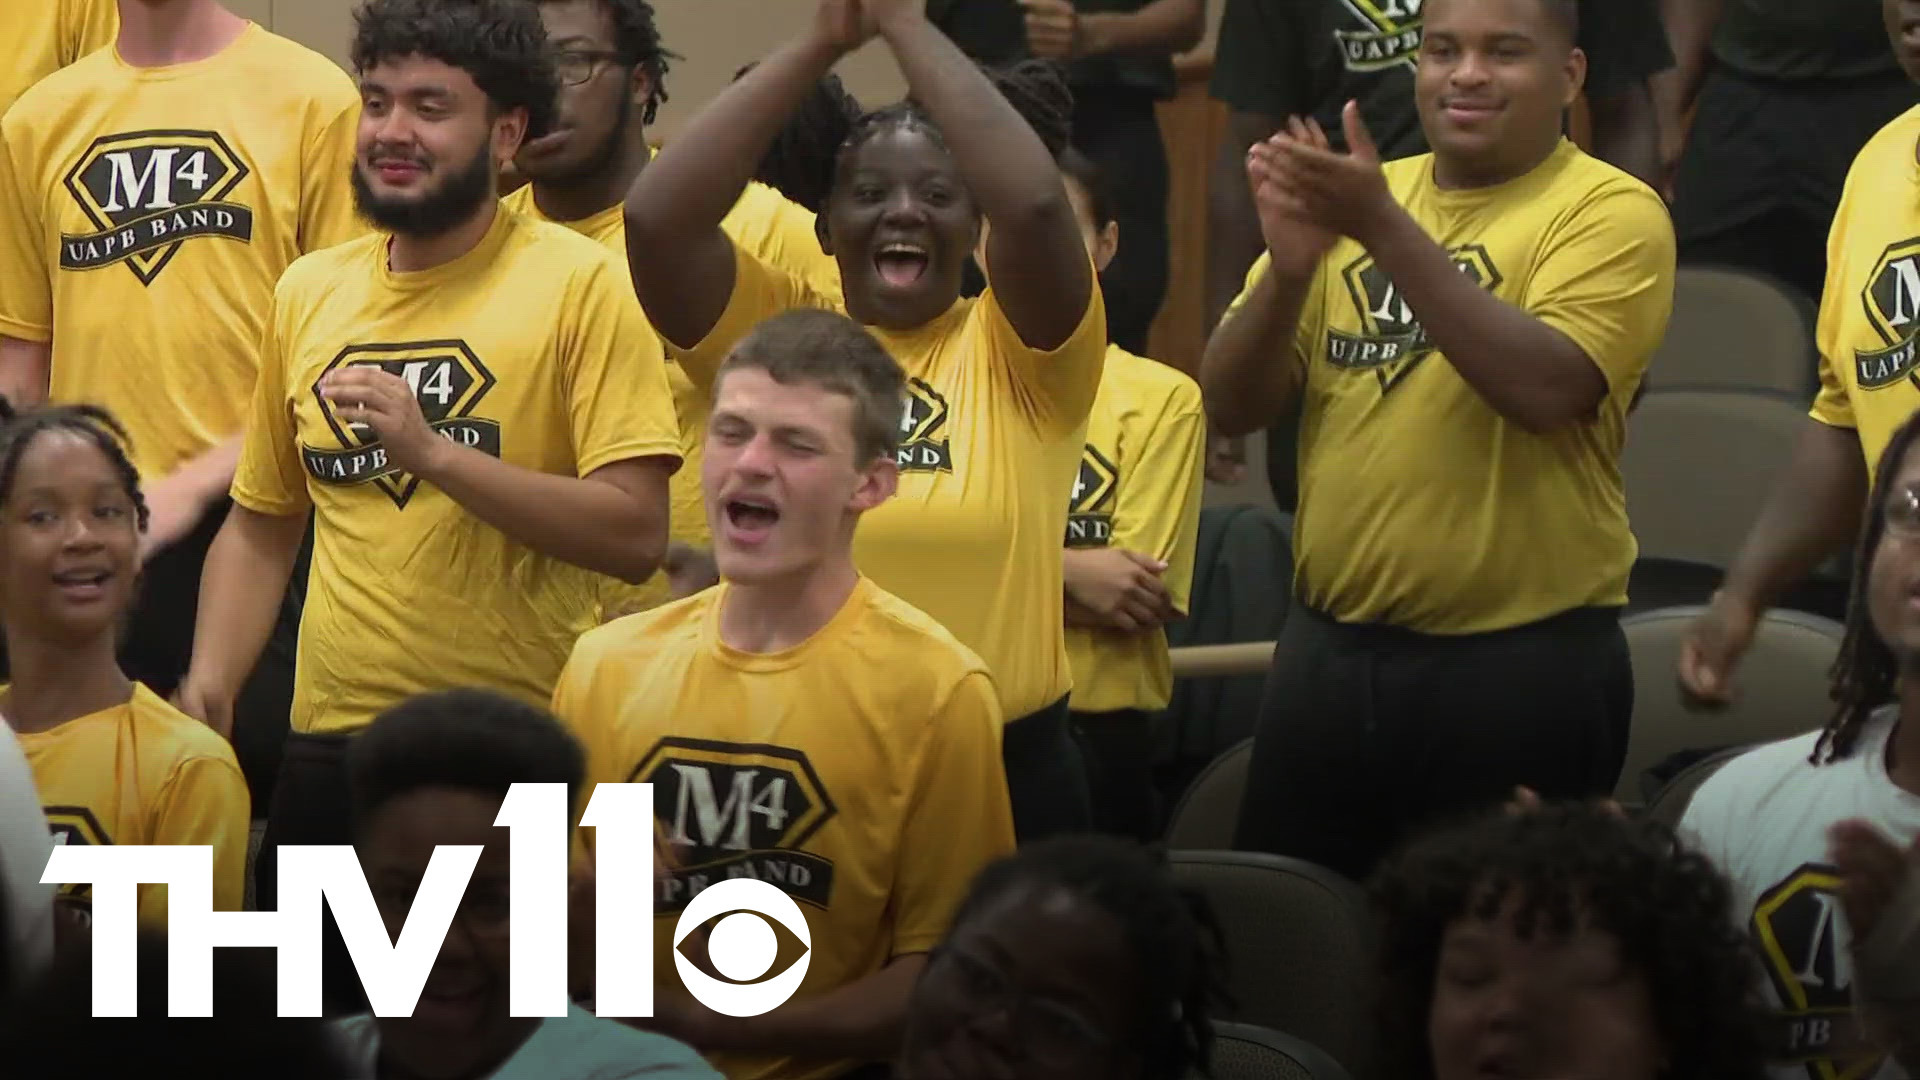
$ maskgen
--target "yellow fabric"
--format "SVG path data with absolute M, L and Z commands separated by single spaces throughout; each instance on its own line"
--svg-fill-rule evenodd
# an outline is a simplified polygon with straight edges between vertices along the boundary
M 0 5 L 0 42 L 6 42 L 7 63 L 0 66 L 0 116 L 33 84 L 91 52 L 113 44 L 118 28 L 116 0 L 8 0 Z
M 1920 178 L 1915 149 L 1920 145 L 1920 107 L 1914 108 L 1881 129 L 1858 154 L 1850 170 L 1830 231 L 1826 280 L 1818 320 L 1821 388 L 1810 411 L 1814 419 L 1833 426 L 1857 430 L 1870 474 L 1895 429 L 1920 407 L 1920 385 L 1915 385 L 1916 333 L 1920 331 L 1920 205 L 1914 197 Z
M 1618 462 L 1629 407 L 1671 311 L 1675 256 L 1673 229 L 1663 202 L 1646 186 L 1565 141 L 1544 163 L 1523 177 L 1486 189 L 1441 191 L 1431 180 L 1431 154 L 1389 162 L 1385 173 L 1396 200 L 1481 284 L 1572 339 L 1601 370 L 1610 390 L 1596 418 L 1538 436 L 1499 416 L 1442 356 L 1425 347 L 1411 313 L 1359 244 L 1343 239 L 1321 263 L 1302 310 L 1291 361 L 1305 380 L 1300 446 L 1301 499 L 1295 527 L 1296 592 L 1339 621 L 1387 623 L 1433 634 L 1477 633 L 1526 624 L 1575 607 L 1623 605 L 1636 544 L 1629 529 Z M 1248 276 L 1248 289 L 1271 264 L 1263 255 Z
M 243 906 L 251 811 L 248 789 L 229 743 L 211 729 L 180 712 L 140 683 L 128 703 L 84 716 L 45 731 L 18 734 L 57 844 L 211 845 L 214 863 L 213 903 L 215 910 L 236 911 Z M 139 913 L 142 924 L 165 928 L 168 887 L 156 884 L 139 886 Z M 61 899 L 86 905 L 92 895 L 88 885 L 61 886 Z
M 129 428 L 136 467 L 150 481 L 239 433 L 256 376 L 259 339 L 276 280 L 299 255 L 345 241 L 365 231 L 353 208 L 348 176 L 359 109 L 357 89 L 339 67 L 317 53 L 251 25 L 230 47 L 203 61 L 153 69 L 130 68 L 110 49 L 98 51 L 47 78 L 19 99 L 0 129 L 0 335 L 53 343 L 52 398 L 105 405 Z M 154 246 L 156 236 L 182 238 Z
M 822 251 L 814 229 L 814 214 L 758 182 L 750 184 L 721 226 L 733 241 L 772 265 L 783 267 L 805 278 L 811 288 L 827 296 L 839 296 L 838 265 Z M 670 481 L 670 539 L 704 550 L 712 544 L 700 479 L 700 461 L 710 403 L 708 395 L 698 391 L 677 364 L 669 364 L 667 372 L 681 433 L 683 465 Z M 670 585 L 664 572 L 637 586 L 607 578 L 606 615 L 631 613 L 650 609 L 670 600 Z M 618 204 L 588 218 L 558 223 L 604 244 L 625 264 L 626 255 L 623 210 Z M 533 185 L 524 185 L 505 197 L 505 204 L 532 217 L 548 221 L 533 199 Z
M 892 958 L 926 952 L 940 940 L 973 878 L 987 863 L 1013 851 L 1014 839 L 1000 746 L 1001 713 L 984 663 L 925 615 L 863 578 L 835 617 L 805 643 L 776 654 L 747 654 L 724 645 L 716 628 L 727 585 L 598 628 L 582 638 L 560 680 L 552 707 L 586 747 L 589 783 L 653 783 L 658 824 L 678 858 L 657 905 L 655 973 L 676 991 L 672 930 L 690 897 L 714 881 L 749 875 L 777 884 L 801 905 L 812 941 L 809 967 L 794 1001 L 805 1001 L 872 975 Z M 832 1077 L 858 1063 L 719 1055 L 713 1063 L 731 1079 Z M 782 974 L 791 963 L 782 955 L 768 975 Z
M 899 454 L 901 470 L 897 495 L 863 517 L 855 538 L 855 559 L 862 573 L 935 619 L 988 662 L 1010 721 L 1049 706 L 1067 694 L 1072 683 L 1065 647 L 1059 542 L 1068 518 L 1062 494 L 1069 491 L 1082 451 L 1086 426 L 1105 358 L 1105 306 L 1096 287 L 1078 328 L 1063 346 L 1046 353 L 1023 344 L 990 290 L 977 299 L 963 299 L 937 319 L 907 332 L 868 328 L 909 376 L 907 429 Z M 765 318 L 803 305 L 843 311 L 837 298 L 822 295 L 796 276 L 736 247 L 735 290 L 713 332 L 691 350 L 672 350 L 696 386 L 710 393 L 714 373 L 734 345 Z
M 476 249 L 440 267 L 401 275 L 388 269 L 385 236 L 377 234 L 297 261 L 279 285 L 262 351 L 262 371 L 232 495 L 242 506 L 280 516 L 315 510 L 315 550 L 301 629 L 291 724 L 301 732 L 362 728 L 380 710 L 420 691 L 464 685 L 483 686 L 544 705 L 575 638 L 596 621 L 602 576 L 536 553 L 470 514 L 443 493 L 406 474 L 389 474 L 378 445 L 362 445 L 314 391 L 323 373 L 343 364 L 378 363 L 417 382 L 424 413 L 443 434 L 529 470 L 576 477 L 625 459 L 679 455 L 679 441 L 658 340 L 647 325 L 621 266 L 601 247 L 565 229 L 502 210 Z
M 1200 390 L 1191 378 L 1173 368 L 1111 346 L 1087 430 L 1084 457 L 1069 500 L 1067 548 L 1110 547 L 1150 555 L 1169 564 L 1162 578 L 1181 613 L 1187 612 L 1202 498 L 1206 429 Z M 1070 708 L 1083 712 L 1165 708 L 1171 698 L 1172 678 L 1165 630 L 1137 633 L 1068 627 L 1067 642 L 1074 677 Z

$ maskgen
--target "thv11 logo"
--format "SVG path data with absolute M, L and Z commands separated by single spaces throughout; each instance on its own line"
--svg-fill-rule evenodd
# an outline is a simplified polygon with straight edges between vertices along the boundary
M 213 855 L 211 846 L 56 846 L 41 878 L 43 884 L 89 884 L 92 892 L 92 1016 L 128 1017 L 137 1015 L 137 891 L 140 884 L 167 884 L 168 1016 L 208 1017 L 212 1002 L 212 950 L 216 947 L 269 947 L 277 950 L 280 1017 L 321 1017 L 322 902 L 331 910 L 376 1017 L 410 1017 L 448 932 L 483 848 L 474 845 L 438 846 L 398 934 L 390 938 L 351 846 L 283 846 L 278 849 L 278 910 L 217 912 L 212 909 Z M 678 918 L 673 937 L 675 966 L 684 986 L 703 1006 L 737 1018 L 765 1014 L 796 994 L 812 960 L 810 930 L 799 906 L 776 886 L 747 876 L 715 882 L 692 897 Z M 602 1017 L 647 1017 L 653 1015 L 655 860 L 652 784 L 598 784 L 580 822 L 595 829 L 595 1010 Z M 567 934 L 570 805 L 567 784 L 513 784 L 494 823 L 510 830 L 510 1011 L 514 1017 L 561 1017 L 568 1011 Z M 766 925 L 748 926 L 754 916 L 780 923 L 807 949 L 786 971 L 755 983 L 775 959 L 764 951 Z M 697 968 L 678 947 L 692 932 L 723 914 L 710 933 L 708 951 L 715 968 L 739 982 L 718 980 Z

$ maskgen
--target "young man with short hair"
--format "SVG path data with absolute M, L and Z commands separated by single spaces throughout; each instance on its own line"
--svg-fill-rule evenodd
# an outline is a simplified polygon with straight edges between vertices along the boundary
M 1249 163 L 1268 249 L 1208 347 L 1201 380 L 1211 420 L 1228 436 L 1254 430 L 1300 401 L 1302 503 L 1295 527 L 1295 595 L 1269 681 L 1236 846 L 1305 858 L 1359 878 L 1411 827 L 1500 800 L 1522 783 L 1553 799 L 1610 792 L 1624 758 L 1634 683 L 1619 618 L 1635 550 L 1618 469 L 1628 409 L 1671 311 L 1675 248 L 1664 205 L 1646 185 L 1583 153 L 1562 135 L 1561 117 L 1584 77 L 1573 0 L 1428 0 L 1415 93 L 1432 153 L 1382 165 L 1354 103 L 1343 116 L 1351 152 L 1335 153 L 1313 121 L 1290 120 L 1289 132 L 1257 147 Z
M 390 934 L 399 935 L 436 851 L 443 846 L 473 846 L 482 849 L 457 912 L 411 1017 L 354 1016 L 338 1022 L 344 1048 L 361 1076 L 468 1077 L 493 1080 L 719 1080 L 713 1070 L 683 1043 L 600 1018 L 574 1004 L 563 1017 L 513 1017 L 509 1004 L 513 872 L 509 829 L 495 823 L 513 784 L 565 784 L 577 798 L 584 784 L 582 749 L 547 712 L 523 702 L 475 689 L 422 694 L 385 711 L 356 741 L 348 757 L 355 848 L 374 900 Z
M 894 494 L 905 381 L 900 367 L 866 331 L 842 315 L 807 308 L 775 316 L 735 347 L 717 374 L 702 479 L 722 584 L 684 600 L 598 628 L 581 638 L 555 693 L 554 709 L 586 746 L 590 781 L 654 783 L 657 821 L 676 858 L 658 901 L 656 973 L 674 971 L 672 927 L 689 900 L 709 884 L 744 874 L 775 883 L 802 906 L 812 934 L 810 966 L 794 1000 L 757 1018 L 723 1017 L 663 986 L 653 1024 L 705 1051 L 732 1080 L 832 1078 L 897 1053 L 907 993 L 977 870 L 1013 848 L 1012 819 L 1000 749 L 1001 711 L 986 665 L 932 619 L 877 587 L 854 567 L 851 545 L 860 517 Z
M 352 53 L 364 99 L 353 185 L 359 207 L 381 232 L 297 262 L 280 282 L 269 316 L 244 452 L 233 486 L 234 509 L 207 559 L 193 667 L 179 694 L 182 706 L 219 726 L 262 644 L 309 516 L 316 538 L 288 746 L 256 872 L 262 907 L 272 906 L 276 845 L 344 842 L 348 818 L 342 761 L 348 738 L 382 710 L 421 691 L 470 684 L 544 704 L 577 636 L 595 622 L 606 576 L 637 583 L 654 573 L 665 546 L 667 478 L 678 464 L 679 442 L 661 354 L 618 261 L 597 243 L 501 206 L 494 187 L 499 166 L 552 121 L 553 73 L 537 13 L 517 0 L 372 0 L 358 11 Z
M 532 218 L 553 221 L 602 243 L 624 262 L 626 238 L 622 205 L 626 193 L 652 156 L 647 127 L 667 97 L 665 82 L 672 56 L 663 43 L 648 0 L 539 0 L 540 13 L 556 56 L 560 87 L 554 131 L 525 145 L 515 159 L 518 173 L 529 182 L 505 197 L 506 205 Z M 700 486 L 699 458 L 708 403 L 675 363 L 667 368 L 681 430 L 683 465 L 670 482 L 670 545 L 661 574 L 636 587 L 609 580 L 608 613 L 628 614 L 666 602 L 673 579 L 698 576 L 711 563 L 706 551 L 711 542 Z M 824 295 L 837 295 L 841 286 L 836 263 L 823 251 L 815 233 L 814 215 L 763 184 L 753 183 L 722 224 L 734 242 L 768 262 L 802 273 Z
M 174 693 L 190 664 L 199 583 L 208 548 L 229 511 L 228 493 L 274 285 L 294 259 L 364 234 L 347 184 L 359 103 L 351 81 L 332 60 L 239 17 L 214 0 L 120 0 L 118 40 L 45 78 L 21 96 L 0 122 L 0 391 L 19 408 L 45 400 L 100 404 L 125 423 L 153 521 L 143 544 L 142 591 L 120 652 L 126 674 L 164 696 Z M 248 689 L 234 741 L 258 804 L 265 804 L 286 726 L 298 603 L 290 596 Z

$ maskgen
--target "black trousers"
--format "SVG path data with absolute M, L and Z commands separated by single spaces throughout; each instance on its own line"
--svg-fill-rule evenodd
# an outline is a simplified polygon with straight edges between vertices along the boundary
M 345 759 L 351 736 L 294 733 L 288 735 L 264 835 L 253 869 L 256 905 L 261 910 L 277 910 L 278 848 L 283 845 L 346 845 L 352 843 L 351 806 Z M 366 1010 L 366 995 L 331 911 L 323 911 L 323 1010 L 330 1018 Z
M 1824 282 L 1828 233 L 1853 158 L 1879 129 L 1920 101 L 1920 91 L 1901 74 L 1866 80 L 1824 83 L 1764 81 L 1719 68 L 1710 74 L 1701 92 L 1687 147 L 1677 175 L 1673 215 L 1681 261 L 1758 271 L 1778 278 L 1818 303 Z
M 206 513 L 190 533 L 158 553 L 141 568 L 138 598 L 122 635 L 119 661 L 126 675 L 166 698 L 174 693 L 190 665 L 202 572 L 209 549 L 226 518 L 232 503 L 223 498 Z M 290 716 L 298 629 L 311 543 L 309 531 L 272 636 L 236 702 L 232 744 L 250 789 L 254 817 L 264 817 Z M 0 640 L 0 680 L 9 676 L 4 640 Z
M 1083 758 L 1072 736 L 1066 696 L 1052 705 L 1025 716 L 1007 722 L 1003 730 L 1003 755 L 1017 842 L 1025 843 L 1057 835 L 1088 832 L 1092 826 L 1091 800 Z
M 1340 624 L 1296 601 L 1277 643 L 1255 739 L 1235 847 L 1300 858 L 1362 881 L 1409 833 L 1504 802 L 1522 784 L 1550 799 L 1606 796 L 1613 790 L 1624 762 L 1634 699 L 1630 655 L 1614 609 L 1576 609 L 1530 625 L 1484 634 L 1445 638 L 1387 626 Z
M 1084 754 L 1091 798 L 1094 827 L 1101 832 L 1147 841 L 1159 838 L 1163 817 L 1154 780 L 1153 714 L 1135 709 L 1099 713 L 1071 712 L 1072 730 Z
M 1171 176 L 1152 95 L 1146 93 L 1106 87 L 1076 88 L 1073 127 L 1073 145 L 1100 167 L 1119 232 L 1119 252 L 1102 276 L 1110 341 L 1135 354 L 1146 355 L 1149 330 L 1162 305 L 1168 287 L 1169 235 L 1167 208 Z

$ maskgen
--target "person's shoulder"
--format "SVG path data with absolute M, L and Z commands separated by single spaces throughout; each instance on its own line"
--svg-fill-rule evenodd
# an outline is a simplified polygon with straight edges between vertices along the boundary
M 143 684 L 137 684 L 130 708 L 136 728 L 147 745 L 156 745 L 153 740 L 159 738 L 179 766 L 198 759 L 214 759 L 237 767 L 237 760 L 229 742 L 208 726 L 181 711 Z
M 533 199 L 532 184 L 522 184 L 514 190 L 501 197 L 500 204 L 503 209 L 534 220 L 545 220 L 544 215 L 540 213 Z
M 276 296 L 283 300 L 299 297 L 303 294 L 328 291 L 337 286 L 343 274 L 358 274 L 363 280 L 373 273 L 367 266 L 384 247 L 388 238 L 384 232 L 369 232 L 343 243 L 299 256 L 283 272 L 276 288 Z
M 620 660 L 656 660 L 663 656 L 699 648 L 713 606 L 721 591 L 716 587 L 643 611 L 617 618 L 589 630 L 577 639 L 573 652 L 573 664 L 593 665 Z
M 115 58 L 113 47 L 109 46 L 82 57 L 75 62 L 47 75 L 18 96 L 10 106 L 4 109 L 4 119 L 0 123 L 10 143 L 18 142 L 25 133 L 36 133 L 51 125 L 59 125 L 78 108 L 82 108 L 96 95 L 127 81 L 128 75 Z
M 990 670 L 979 655 L 958 640 L 944 625 L 907 601 L 867 579 L 861 603 L 865 606 L 863 624 L 887 638 L 886 647 L 900 655 L 913 657 L 912 665 L 923 675 L 949 687 L 976 673 L 985 674 Z
M 273 76 L 262 88 L 284 96 L 310 96 L 321 99 L 328 104 L 351 102 L 357 105 L 360 96 L 354 80 L 337 63 L 311 48 L 256 24 L 247 31 L 252 36 L 247 43 L 246 58 L 252 66 Z
M 1412 191 L 1426 183 L 1431 174 L 1433 154 L 1429 152 L 1392 159 L 1382 163 L 1381 168 L 1389 188 L 1403 203 Z
M 1780 793 L 1818 781 L 1825 774 L 1812 760 L 1822 732 L 1815 731 L 1756 747 L 1732 757 L 1701 785 L 1689 806 L 1689 815 L 1696 809 L 1717 807 L 1743 816 Z
M 1165 412 L 1199 411 L 1202 407 L 1201 390 L 1192 377 L 1168 364 L 1134 354 L 1116 345 L 1109 345 L 1105 361 L 1105 374 L 1130 387 L 1145 400 L 1165 403 Z
M 602 243 L 562 224 L 548 220 L 537 212 L 507 204 L 503 199 L 499 212 L 510 215 L 512 233 L 506 244 L 514 265 L 547 280 L 560 276 L 572 282 L 575 288 L 600 288 L 609 274 L 622 292 L 630 291 L 626 267 L 620 259 Z
M 631 1027 L 572 1005 L 565 1017 L 547 1021 L 540 1036 L 554 1040 L 553 1052 L 538 1046 L 528 1064 L 538 1068 L 540 1077 L 565 1074 L 571 1080 L 716 1080 L 721 1076 L 690 1046 L 664 1035 Z M 520 1080 L 517 1058 L 501 1071 L 495 1080 Z M 524 1080 L 534 1080 L 535 1073 L 528 1072 Z
M 1916 105 L 1882 126 L 1865 144 L 1856 155 L 1849 169 L 1847 187 L 1848 194 L 1861 182 L 1896 185 L 1904 190 L 1912 190 L 1916 169 L 1920 164 L 1920 105 Z

